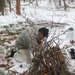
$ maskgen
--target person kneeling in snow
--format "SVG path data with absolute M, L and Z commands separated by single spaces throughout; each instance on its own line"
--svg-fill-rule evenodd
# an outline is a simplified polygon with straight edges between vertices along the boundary
M 38 29 L 40 30 L 36 31 L 35 31 L 33 27 L 32 27 L 25 29 L 19 36 L 16 40 L 15 45 L 15 46 L 18 50 L 19 54 L 19 56 L 20 57 L 16 57 L 17 56 L 15 52 L 14 58 L 15 56 L 18 61 L 18 58 L 21 57 L 21 62 L 27 62 L 25 63 L 31 64 L 32 63 L 31 52 L 32 50 L 30 49 L 34 48 L 34 50 L 38 50 L 38 49 L 40 45 L 43 41 L 43 39 L 48 37 L 48 33 L 50 31 L 44 27 Z M 37 32 L 38 32 L 38 33 L 37 34 Z M 19 60 L 20 62 L 20 59 Z

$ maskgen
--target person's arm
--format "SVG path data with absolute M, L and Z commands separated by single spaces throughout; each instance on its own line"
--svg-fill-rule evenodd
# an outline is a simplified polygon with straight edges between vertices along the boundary
M 26 31 L 23 31 L 17 38 L 15 42 L 15 47 L 19 49 L 28 49 L 29 47 L 29 40 L 27 36 L 26 35 Z

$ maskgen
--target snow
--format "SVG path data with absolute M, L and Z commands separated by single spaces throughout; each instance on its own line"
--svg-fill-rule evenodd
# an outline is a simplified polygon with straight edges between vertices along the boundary
M 12 12 L 13 13 L 8 14 L 10 15 L 2 16 L 1 14 L 0 19 L 0 26 L 12 24 L 14 23 L 15 24 L 18 22 L 24 22 L 25 20 L 20 16 L 19 16 Z
M 9 69 L 9 71 L 13 71 L 18 73 L 21 74 L 28 70 L 30 66 L 28 64 L 24 63 L 17 63 L 16 66 L 13 67 Z M 23 67 L 20 67 L 21 66 Z
M 69 25 L 65 26 L 66 27 L 62 29 L 64 33 L 64 31 L 65 31 L 70 27 L 71 27 L 75 28 L 75 24 L 74 26 L 75 22 L 75 9 L 71 10 L 68 9 L 68 11 L 60 10 L 56 10 L 54 5 L 52 3 L 51 7 L 50 4 L 47 3 L 49 2 L 43 1 L 40 3 L 39 1 L 39 6 L 37 7 L 36 5 L 32 4 L 28 6 L 23 7 L 23 6 L 20 8 L 24 8 L 25 9 L 20 11 L 22 11 L 22 14 L 20 16 L 15 14 L 15 12 L 13 11 L 10 13 L 4 16 L 0 15 L 0 27 L 5 26 L 9 26 L 10 24 L 14 24 L 14 25 L 20 22 L 25 22 L 27 18 L 34 22 L 42 21 L 46 22 L 50 22 L 54 21 L 52 22 L 66 23 Z M 68 50 L 67 49 L 65 50 L 66 56 L 66 62 L 68 62 L 69 63 L 68 68 L 70 72 L 75 72 L 75 60 L 71 59 L 70 55 Z M 58 37 L 63 40 L 60 42 L 60 48 L 62 48 L 66 45 L 69 45 L 69 40 L 67 39 L 65 34 L 62 35 Z M 14 69 L 21 73 L 29 68 L 27 65 L 28 64 L 23 64 L 24 68 L 23 66 L 23 69 L 19 67 L 21 64 L 17 64 L 17 65 L 11 68 L 10 69 L 10 70 L 14 70 Z M 6 45 L 10 46 L 14 45 L 14 42 L 16 41 L 12 41 L 9 43 L 5 42 L 4 45 Z M 54 31 L 54 29 L 50 31 L 53 31 L 53 32 L 49 33 L 52 35 L 49 36 L 47 41 L 49 41 L 49 40 L 53 35 Z M 57 29 L 57 33 L 62 30 Z M 2 29 L 1 27 L 0 32 Z M 3 45 L 2 48 L 3 50 Z M 24 5 L 24 3 L 22 4 Z M 1 39 L 3 39 L 2 37 Z M 24 17 L 26 18 L 23 18 Z M 74 30 L 75 32 L 75 29 Z M 74 34 L 75 36 L 75 33 Z
M 68 71 L 72 73 L 75 73 L 75 59 L 72 59 L 70 54 L 70 50 L 71 48 L 75 49 L 75 43 L 73 44 L 70 43 L 70 39 L 69 41 L 68 39 L 64 41 L 60 46 L 61 49 L 63 49 L 62 52 L 63 53 L 65 58 L 65 62 L 67 66 Z

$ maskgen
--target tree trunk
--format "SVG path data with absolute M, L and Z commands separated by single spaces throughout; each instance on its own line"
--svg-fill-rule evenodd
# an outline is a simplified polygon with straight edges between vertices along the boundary
M 7 0 L 7 1 L 9 5 L 10 13 L 11 11 L 11 0 Z
M 72 0 L 68 0 L 69 5 L 71 1 Z
M 61 6 L 61 0 L 59 0 L 59 6 Z
M 21 14 L 20 7 L 20 0 L 16 0 L 16 14 L 20 15 Z
M 74 0 L 71 0 L 71 2 L 74 2 Z
M 36 0 L 36 6 L 38 6 L 38 0 Z
M 64 10 L 68 9 L 67 8 L 67 4 L 66 6 L 65 0 L 63 0 L 64 4 Z
M 25 2 L 27 0 L 22 0 Z
M 0 0 L 0 11 L 2 14 L 3 16 L 4 14 L 4 10 L 5 4 L 5 0 Z
M 51 3 L 51 0 L 49 0 L 49 3 Z

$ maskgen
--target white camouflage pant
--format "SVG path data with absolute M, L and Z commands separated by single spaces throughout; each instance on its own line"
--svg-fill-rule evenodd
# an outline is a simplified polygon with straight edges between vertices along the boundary
M 26 49 L 22 49 L 17 52 L 19 53 L 15 53 L 14 57 L 17 61 L 22 62 L 24 62 L 28 64 L 31 64 L 32 60 L 31 55 L 31 51 L 29 49 L 25 50 Z

